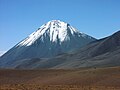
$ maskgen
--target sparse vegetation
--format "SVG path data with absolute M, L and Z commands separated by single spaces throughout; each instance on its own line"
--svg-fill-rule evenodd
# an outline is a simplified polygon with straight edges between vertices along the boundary
M 87 86 L 73 85 L 44 85 L 30 84 L 16 84 L 12 85 L 4 85 L 0 86 L 0 90 L 120 90 L 120 87 L 113 87 L 99 86 Z
M 89 68 L 84 69 L 68 70 L 0 70 L 0 90 L 120 90 L 120 67 L 113 67 L 109 68 L 99 68 L 93 69 L 95 68 L 87 69 Z

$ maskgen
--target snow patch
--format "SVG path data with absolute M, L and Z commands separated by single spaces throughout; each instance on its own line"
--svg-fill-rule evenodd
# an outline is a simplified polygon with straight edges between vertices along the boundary
M 7 52 L 5 51 L 0 51 L 0 57 Z
M 16 46 L 30 46 L 31 45 L 38 39 L 43 40 L 41 41 L 45 42 L 43 41 L 45 37 L 43 36 L 48 35 L 49 37 L 51 42 L 57 42 L 59 39 L 60 43 L 66 40 L 70 40 L 69 34 L 70 35 L 68 32 L 69 32 L 74 36 L 75 33 L 81 33 L 79 31 L 68 24 L 59 20 L 53 20 L 51 21 L 47 22 L 49 23 L 44 24 L 39 28 L 38 29 L 38 30 L 34 32 L 21 42 Z M 88 35 L 84 34 L 81 36 L 85 37 Z

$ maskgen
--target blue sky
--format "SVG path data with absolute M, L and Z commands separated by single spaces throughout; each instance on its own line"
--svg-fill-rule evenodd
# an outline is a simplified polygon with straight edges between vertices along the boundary
M 9 49 L 19 42 L 25 38 L 43 24 L 51 20 L 55 20 L 58 19 L 62 21 L 64 21 L 70 24 L 74 27 L 83 32 L 96 38 L 102 38 L 106 36 L 110 35 L 120 29 L 120 0 L 0 0 L 0 47 L 0 51 L 5 51 Z

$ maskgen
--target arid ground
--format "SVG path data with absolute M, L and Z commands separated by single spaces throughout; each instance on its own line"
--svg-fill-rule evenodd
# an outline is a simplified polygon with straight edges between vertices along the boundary
M 5 70 L 1 69 L 0 72 L 0 90 L 120 90 L 120 67 L 110 67 L 108 68 L 87 68 L 68 70 L 61 70 L 63 69 L 56 70 L 52 70 L 48 69 L 44 70 Z

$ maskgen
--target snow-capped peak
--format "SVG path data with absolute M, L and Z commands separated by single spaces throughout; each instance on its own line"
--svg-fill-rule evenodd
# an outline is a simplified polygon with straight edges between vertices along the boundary
M 45 24 L 44 24 L 39 28 L 38 29 L 38 30 L 34 32 L 30 35 L 24 40 L 17 45 L 17 46 L 21 45 L 19 46 L 30 46 L 31 45 L 38 39 L 42 40 L 44 43 L 44 40 L 42 39 L 44 39 L 46 35 L 48 35 L 51 42 L 57 42 L 59 39 L 60 43 L 66 40 L 70 40 L 70 35 L 74 35 L 76 33 L 81 33 L 79 31 L 71 26 L 67 23 L 63 22 L 59 20 L 53 20 L 51 21 L 50 21 Z
M 8 67 L 8 62 L 10 66 L 11 65 L 15 64 L 14 68 L 15 67 L 16 67 L 18 63 L 22 62 L 23 65 L 25 65 L 23 61 L 25 60 L 25 63 L 30 64 L 29 63 L 29 59 L 30 61 L 30 63 L 35 61 L 31 61 L 32 57 L 33 59 L 36 58 L 51 58 L 56 56 L 62 54 L 72 51 L 76 50 L 91 42 L 96 40 L 97 39 L 93 38 L 92 37 L 80 32 L 76 29 L 71 26 L 70 24 L 63 22 L 59 20 L 52 20 L 43 25 L 30 35 L 22 41 L 16 45 L 2 56 L 2 60 L 5 60 L 5 64 L 4 62 L 3 65 L 6 64 Z M 39 62 L 37 65 L 40 64 Z M 47 59 L 45 59 L 46 62 Z M 7 63 L 6 61 L 7 59 Z M 36 65 L 35 67 L 37 67 Z M 28 60 L 28 63 L 27 62 Z

